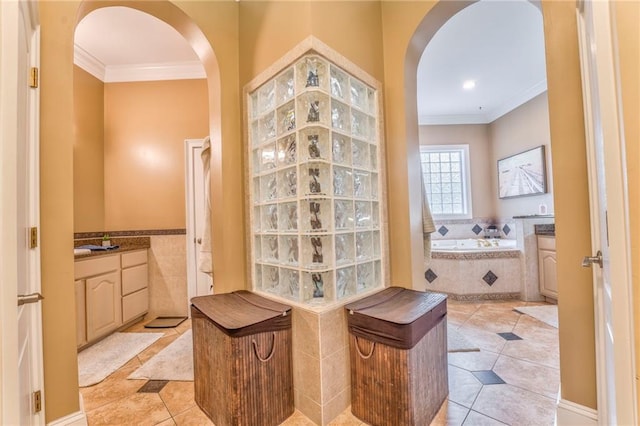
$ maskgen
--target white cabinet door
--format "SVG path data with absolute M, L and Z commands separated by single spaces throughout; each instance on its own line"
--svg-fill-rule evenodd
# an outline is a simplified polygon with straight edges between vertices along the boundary
M 86 307 L 85 284 L 85 280 L 76 280 L 75 283 L 76 312 L 77 334 L 77 346 L 79 347 L 87 343 L 86 324 Z
M 90 341 L 106 334 L 115 329 L 122 324 L 121 301 L 121 293 L 120 270 L 113 272 L 86 279 L 86 308 L 87 340 Z
M 540 293 L 546 296 L 557 299 L 557 285 L 556 272 L 557 268 L 556 255 L 555 251 L 541 249 L 538 251 L 539 261 Z

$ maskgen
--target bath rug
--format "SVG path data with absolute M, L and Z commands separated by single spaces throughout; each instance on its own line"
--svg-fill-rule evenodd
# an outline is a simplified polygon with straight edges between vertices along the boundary
M 481 350 L 472 343 L 465 337 L 455 329 L 448 325 L 447 332 L 447 345 L 449 353 L 460 352 L 478 352 Z
M 519 307 L 515 307 L 514 311 L 531 316 L 532 317 L 553 327 L 558 328 L 558 316 L 557 305 L 548 304 L 550 305 L 529 306 Z
M 157 340 L 165 334 L 163 333 L 122 333 L 118 332 L 111 335 L 92 346 L 82 351 L 78 355 L 78 361 L 79 387 L 86 387 L 99 383 Z
M 150 359 L 139 368 L 128 376 L 128 379 L 171 380 L 174 381 L 194 381 L 193 364 L 193 346 L 192 331 L 188 330 L 169 345 Z
M 143 326 L 146 328 L 172 328 L 177 326 L 186 320 L 188 318 L 185 316 L 169 316 L 165 317 L 158 317 Z

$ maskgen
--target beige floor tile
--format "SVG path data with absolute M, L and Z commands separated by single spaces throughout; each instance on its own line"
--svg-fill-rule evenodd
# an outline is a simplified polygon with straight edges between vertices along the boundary
M 449 384 L 449 401 L 454 402 L 470 409 L 478 394 L 482 388 L 482 384 L 478 381 L 474 375 L 470 372 L 454 366 L 449 366 L 448 374 Z
M 137 393 L 103 406 L 95 410 L 87 412 L 87 420 L 89 426 L 100 425 L 134 425 L 138 426 L 155 425 L 171 418 L 171 416 L 158 394 L 152 393 Z
M 506 424 L 499 421 L 486 416 L 475 411 L 471 410 L 465 420 L 463 424 L 465 426 L 500 426 Z
M 430 424 L 430 426 L 458 426 L 462 425 L 469 411 L 469 409 L 453 402 L 447 400 L 445 401 L 433 420 Z
M 518 387 L 555 399 L 558 393 L 560 381 L 559 370 L 557 369 L 513 358 L 502 354 L 498 359 L 493 370 L 498 375 L 508 384 Z
M 506 384 L 484 386 L 472 407 L 473 410 L 497 420 L 511 425 L 526 426 L 550 426 L 554 424 L 556 408 L 555 400 L 535 393 Z
M 283 426 L 315 426 L 315 424 L 303 414 L 297 410 L 290 417 L 281 424 Z
M 143 364 L 170 344 L 178 338 L 180 334 L 174 333 L 170 333 L 159 339 L 150 346 L 143 351 L 139 353 L 137 357 L 140 361 Z
M 483 309 L 481 308 L 468 319 L 464 324 L 465 327 L 473 327 L 478 329 L 495 333 L 504 332 L 511 332 L 517 323 L 520 315 L 512 311 L 503 311 L 491 309 Z
M 557 369 L 559 369 L 559 354 L 557 347 L 539 341 L 527 340 L 518 340 L 508 341 L 501 353 L 515 358 L 535 363 Z
M 172 417 L 162 422 L 157 424 L 156 426 L 175 426 L 176 424 Z
M 337 417 L 329 423 L 329 426 L 359 426 L 363 424 L 362 421 L 357 418 L 351 413 L 350 407 L 342 413 Z
M 173 417 L 191 408 L 196 405 L 194 398 L 194 382 L 186 381 L 171 381 L 158 393 Z
M 84 388 L 80 388 L 80 393 L 82 394 L 85 412 L 88 412 L 136 393 L 138 389 L 146 383 L 146 380 L 127 380 L 125 375 L 123 376 L 119 375 L 123 372 L 118 372 L 102 382 L 93 386 Z
M 448 364 L 470 371 L 487 370 L 492 369 L 495 363 L 498 358 L 499 354 L 492 352 L 481 350 L 482 351 L 468 352 L 457 352 L 448 354 Z
M 506 341 L 494 332 L 491 332 L 479 327 L 467 327 L 465 322 L 465 325 L 461 326 L 457 331 L 465 337 L 472 343 L 482 350 L 496 353 L 500 353 L 505 346 Z
M 190 409 L 178 415 L 173 417 L 174 420 L 177 426 L 214 426 L 213 422 L 202 412 L 198 406 L 195 406 Z

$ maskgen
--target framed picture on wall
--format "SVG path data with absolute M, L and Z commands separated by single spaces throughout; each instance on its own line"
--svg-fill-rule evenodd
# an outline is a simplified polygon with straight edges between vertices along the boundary
M 498 169 L 499 197 L 500 199 L 525 196 L 538 195 L 546 193 L 546 181 L 545 150 L 543 145 L 499 160 L 497 164 Z

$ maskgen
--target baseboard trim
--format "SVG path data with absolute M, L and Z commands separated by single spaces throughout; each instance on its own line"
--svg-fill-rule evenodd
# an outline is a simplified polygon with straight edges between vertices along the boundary
M 87 426 L 87 420 L 86 416 L 84 412 L 79 411 L 74 413 L 73 413 L 63 417 L 55 420 L 47 424 L 49 426 Z
M 558 426 L 583 426 L 598 425 L 598 414 L 596 410 L 564 399 L 560 399 L 558 403 L 555 425 Z

